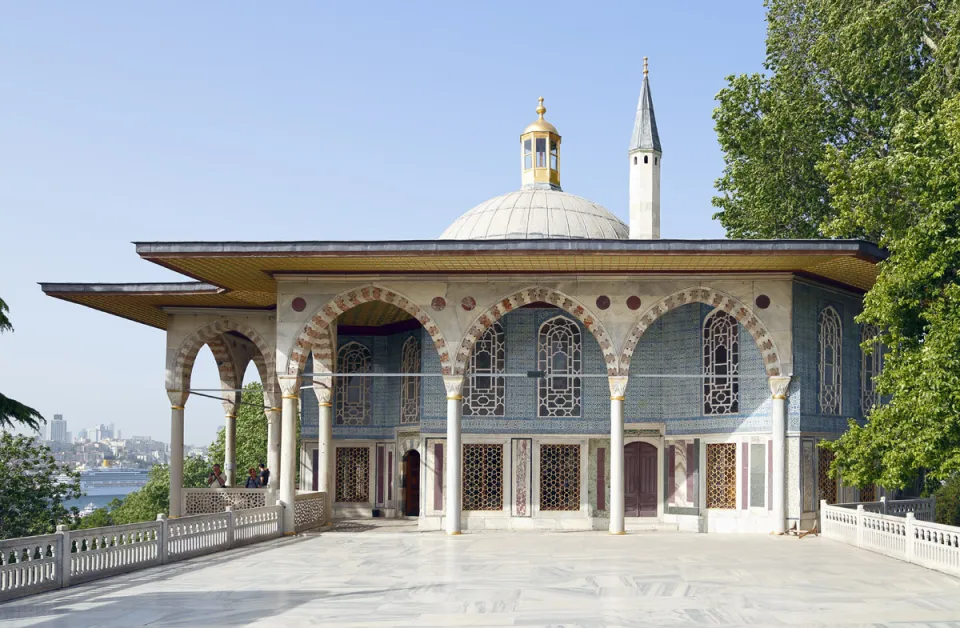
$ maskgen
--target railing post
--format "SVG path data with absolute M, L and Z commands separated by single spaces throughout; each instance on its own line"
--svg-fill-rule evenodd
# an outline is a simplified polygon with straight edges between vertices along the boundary
M 914 562 L 915 550 L 915 516 L 913 512 L 908 512 L 906 515 L 905 532 L 906 536 L 905 543 L 905 553 L 907 562 Z
M 235 527 L 235 515 L 233 512 L 233 508 L 230 504 L 225 507 L 225 512 L 227 516 L 228 525 L 227 526 L 227 547 L 233 547 L 235 534 L 234 535 Z
M 57 550 L 57 563 L 56 570 L 58 574 L 58 582 L 60 588 L 67 588 L 70 584 L 71 560 L 71 545 L 70 532 L 68 526 L 64 525 L 57 525 L 56 530 L 59 537 L 59 544 Z
M 858 503 L 856 513 L 857 511 L 857 517 L 856 540 L 857 547 L 862 547 L 863 543 L 864 510 L 863 505 Z
M 881 514 L 886 515 L 887 513 L 887 505 L 886 496 L 882 496 L 880 497 L 881 507 Z
M 168 524 L 167 515 L 164 513 L 159 513 L 156 520 L 162 524 L 158 532 L 159 554 L 161 564 L 167 564 L 169 555 L 168 548 Z

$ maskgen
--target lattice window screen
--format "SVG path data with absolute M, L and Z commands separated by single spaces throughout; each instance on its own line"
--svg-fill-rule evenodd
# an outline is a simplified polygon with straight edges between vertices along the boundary
M 860 501 L 865 502 L 869 502 L 876 501 L 876 494 L 875 485 L 870 485 L 866 487 L 860 488 Z
M 545 376 L 538 380 L 538 417 L 580 417 L 582 412 L 581 402 L 582 380 L 578 375 L 582 374 L 582 340 L 579 326 L 565 317 L 559 316 L 542 323 L 538 335 L 538 370 L 545 372 Z
M 369 502 L 369 449 L 365 447 L 345 447 L 336 449 L 336 502 Z
M 872 353 L 868 353 L 861 348 L 861 410 L 862 416 L 867 416 L 872 407 L 879 405 L 879 400 L 874 379 L 882 370 L 882 353 L 880 345 L 874 343 Z M 879 327 L 872 325 L 860 325 L 860 339 L 861 345 L 879 335 Z
M 841 356 L 842 340 L 842 323 L 839 315 L 833 307 L 828 306 L 821 311 L 818 319 L 819 327 L 818 339 L 819 351 L 818 369 L 819 373 L 819 404 L 821 413 L 829 415 L 841 415 L 842 360 Z
M 358 375 L 350 375 L 339 379 L 336 389 L 337 397 L 337 423 L 341 425 L 365 425 L 370 414 L 372 379 Z M 343 373 L 369 373 L 372 369 L 372 357 L 369 349 L 357 342 L 349 342 L 339 349 L 337 365 L 338 370 Z
M 703 406 L 705 415 L 735 414 L 739 412 L 739 324 L 736 319 L 725 312 L 718 310 L 708 317 L 704 325 L 703 336 L 703 354 L 704 394 Z
M 498 444 L 464 444 L 463 449 L 463 502 L 462 509 L 467 511 L 498 510 L 503 509 L 503 446 Z
M 707 444 L 707 508 L 726 509 L 736 509 L 736 443 L 728 443 L 716 444 Z
M 421 377 L 403 376 L 401 383 L 401 411 L 400 420 L 401 424 L 417 423 L 419 419 L 419 413 L 421 382 Z M 406 373 L 414 373 L 419 374 L 421 370 L 421 354 L 419 341 L 415 337 L 411 337 L 403 344 L 401 359 L 401 372 Z
M 576 511 L 580 509 L 580 445 L 540 445 L 540 511 Z
M 504 377 L 500 376 L 505 370 L 504 331 L 500 322 L 496 321 L 487 330 L 475 345 L 470 360 L 468 371 L 464 381 L 462 412 L 464 416 L 494 416 L 501 417 L 505 415 L 504 394 Z
M 829 476 L 829 469 L 834 457 L 833 452 L 818 446 L 817 451 L 818 492 L 820 500 L 825 500 L 829 504 L 835 504 L 837 501 L 837 483 L 836 479 Z

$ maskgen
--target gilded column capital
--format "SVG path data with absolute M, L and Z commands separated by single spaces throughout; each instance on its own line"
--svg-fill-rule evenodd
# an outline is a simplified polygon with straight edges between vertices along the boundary
M 278 381 L 284 398 L 290 398 L 295 397 L 299 399 L 300 377 L 296 375 L 278 375 Z
M 313 383 L 313 390 L 318 400 L 319 407 L 328 407 L 332 405 L 332 400 L 333 390 L 328 386 L 323 384 Z
M 166 391 L 172 407 L 175 409 L 183 409 L 189 396 L 189 392 L 167 389 Z
M 615 400 L 624 401 L 628 380 L 628 376 L 610 376 L 608 378 L 611 400 Z
M 789 386 L 791 380 L 791 376 L 775 376 L 768 379 L 773 399 L 786 399 Z
M 443 378 L 448 400 L 458 400 L 462 399 L 462 391 L 464 379 L 462 375 L 445 375 Z

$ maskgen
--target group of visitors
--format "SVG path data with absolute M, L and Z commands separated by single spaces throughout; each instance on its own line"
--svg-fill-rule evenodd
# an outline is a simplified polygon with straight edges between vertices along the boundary
M 263 463 L 259 463 L 259 474 L 254 467 L 248 468 L 248 476 L 246 480 L 245 488 L 264 488 L 268 486 L 270 474 L 269 470 Z M 208 488 L 220 488 L 226 486 L 226 478 L 219 464 L 214 464 L 212 470 L 207 479 Z

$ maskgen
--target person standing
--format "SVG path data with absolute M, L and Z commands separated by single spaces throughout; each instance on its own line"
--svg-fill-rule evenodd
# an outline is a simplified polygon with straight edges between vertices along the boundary
M 255 468 L 251 467 L 248 470 L 248 477 L 246 480 L 245 488 L 252 489 L 259 488 L 259 480 Z
M 263 488 L 267 488 L 268 486 L 270 475 L 270 471 L 262 461 L 259 465 L 259 486 Z
M 219 464 L 214 464 L 212 472 L 208 475 L 207 480 L 208 488 L 221 488 L 226 486 L 226 480 Z

